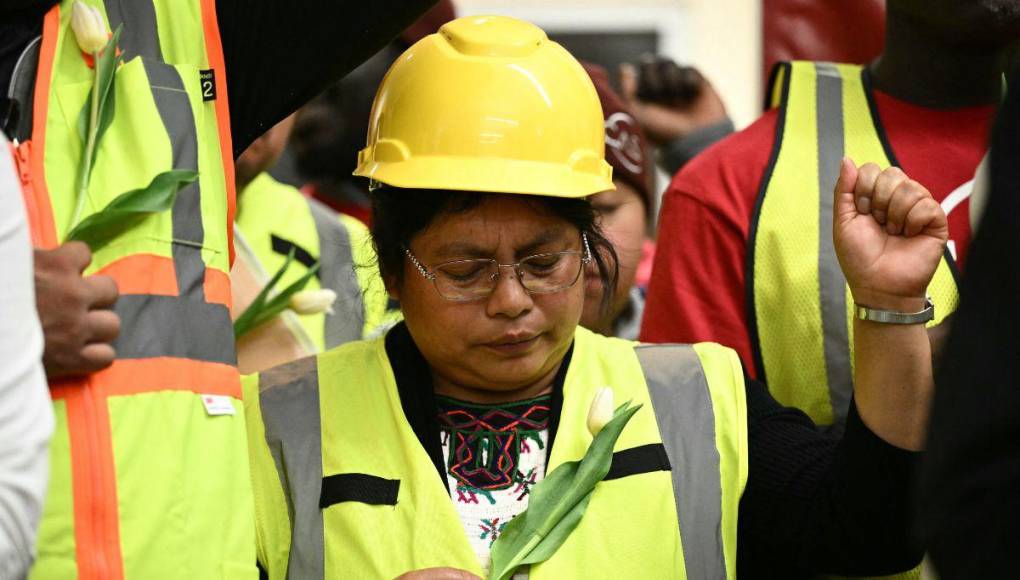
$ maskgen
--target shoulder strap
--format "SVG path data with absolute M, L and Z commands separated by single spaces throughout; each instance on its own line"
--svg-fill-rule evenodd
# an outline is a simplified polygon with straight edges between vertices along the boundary
M 716 447 L 716 425 L 712 399 L 701 363 L 693 348 L 688 345 L 642 345 L 635 348 L 650 393 L 656 420 L 672 467 L 673 488 L 688 578 L 727 578 L 727 570 L 722 533 L 722 491 L 719 453 Z
M 287 578 L 324 578 L 324 537 L 322 512 L 319 507 L 320 492 L 323 479 L 317 357 L 308 357 L 261 373 L 259 377 L 259 404 L 265 432 L 265 439 L 276 467 L 287 503 L 287 510 L 291 520 L 292 539 Z

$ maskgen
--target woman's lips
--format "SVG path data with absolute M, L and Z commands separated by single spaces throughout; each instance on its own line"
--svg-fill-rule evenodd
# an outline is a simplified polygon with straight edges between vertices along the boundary
M 520 335 L 506 336 L 489 343 L 484 344 L 484 346 L 496 352 L 506 356 L 511 356 L 523 354 L 529 351 L 537 342 L 541 335 L 541 333 L 530 335 Z

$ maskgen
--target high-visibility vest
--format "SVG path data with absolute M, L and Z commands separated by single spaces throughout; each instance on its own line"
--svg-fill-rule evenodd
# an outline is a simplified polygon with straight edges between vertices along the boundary
M 122 322 L 113 366 L 83 379 L 52 383 L 57 426 L 51 446 L 51 479 L 38 538 L 38 558 L 30 579 L 69 579 L 256 578 L 251 491 L 240 388 L 229 309 L 229 272 L 234 178 L 224 63 L 213 0 L 85 0 L 103 14 L 112 30 L 123 23 L 120 45 L 124 59 L 115 76 L 115 115 L 98 148 L 84 215 L 105 207 L 116 195 L 147 185 L 155 175 L 173 168 L 199 170 L 199 180 L 180 191 L 171 210 L 145 219 L 95 253 L 88 273 L 108 274 L 116 280 L 121 294 L 114 308 Z M 35 89 L 32 135 L 17 151 L 35 245 L 54 248 L 67 234 L 75 202 L 74 179 L 83 147 L 77 126 L 94 74 L 80 51 L 70 26 L 72 0 L 64 0 L 45 15 Z
M 378 272 L 378 264 L 367 228 L 355 218 L 338 213 L 315 200 L 307 197 L 294 187 L 278 182 L 265 172 L 255 178 L 238 196 L 236 224 L 267 275 L 272 276 L 284 264 L 289 253 L 294 251 L 294 260 L 278 284 L 277 288 L 284 288 L 304 275 L 313 264 L 319 262 L 318 274 L 305 285 L 306 290 L 329 288 L 337 293 L 333 315 L 324 313 L 300 315 L 298 319 L 318 352 L 355 340 L 367 337 L 384 322 L 387 315 L 388 296 Z
M 445 483 L 406 419 L 382 338 L 354 343 L 244 379 L 254 488 L 259 556 L 271 579 L 392 578 L 411 570 L 448 565 L 485 576 L 463 529 Z M 549 560 L 530 568 L 531 580 L 571 578 L 735 578 L 737 512 L 748 469 L 745 385 L 736 353 L 716 344 L 646 345 L 600 336 L 578 327 L 562 393 L 563 405 L 554 444 L 549 451 L 549 471 L 568 461 L 581 460 L 592 438 L 586 427 L 587 412 L 598 387 L 611 386 L 617 400 L 643 404 L 620 435 L 614 456 L 614 474 L 597 484 L 584 517 L 568 539 Z
M 867 72 L 861 66 L 793 61 L 779 65 L 769 93 L 772 105 L 780 107 L 775 144 L 751 223 L 746 275 L 749 333 L 758 377 L 766 381 L 774 397 L 782 404 L 799 408 L 820 425 L 843 425 L 853 390 L 852 298 L 835 253 L 832 236 L 832 199 L 842 157 L 847 155 L 859 164 L 873 162 L 884 168 L 898 164 L 884 134 L 873 100 Z M 936 318 L 929 325 L 938 324 L 958 306 L 955 266 L 947 251 L 928 289 L 935 307 Z

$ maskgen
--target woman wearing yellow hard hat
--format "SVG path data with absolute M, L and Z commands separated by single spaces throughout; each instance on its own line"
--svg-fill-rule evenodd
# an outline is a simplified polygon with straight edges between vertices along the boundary
M 863 319 L 855 325 L 856 402 L 841 441 L 822 436 L 802 413 L 779 406 L 761 384 L 744 378 L 736 353 L 719 345 L 646 345 L 598 336 L 578 326 L 585 300 L 586 264 L 594 263 L 609 301 L 616 269 L 614 250 L 600 232 L 587 196 L 613 188 L 598 98 L 585 69 L 534 25 L 504 17 L 459 18 L 413 46 L 393 65 L 379 91 L 357 173 L 373 181 L 373 235 L 387 289 L 400 303 L 406 320 L 379 340 L 354 343 L 250 377 L 245 383 L 261 564 L 270 579 L 515 577 L 556 578 L 793 578 L 819 573 L 877 574 L 910 568 L 921 559 L 909 541 L 909 478 L 923 434 L 925 409 L 932 387 L 929 343 L 923 327 L 925 292 L 946 240 L 945 215 L 922 187 L 894 174 L 877 175 L 845 161 L 834 201 L 834 243 Z M 869 199 L 888 198 L 888 230 L 871 217 Z

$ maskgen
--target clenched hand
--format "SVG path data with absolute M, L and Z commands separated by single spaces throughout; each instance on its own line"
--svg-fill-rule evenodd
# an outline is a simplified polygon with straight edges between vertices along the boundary
M 111 343 L 119 334 L 120 318 L 110 309 L 118 297 L 118 289 L 113 279 L 107 276 L 82 276 L 82 272 L 91 262 L 91 251 L 82 242 L 70 242 L 52 250 L 36 250 L 34 254 L 36 302 L 45 340 L 43 363 L 49 379 L 92 373 L 111 365 L 116 354 Z

